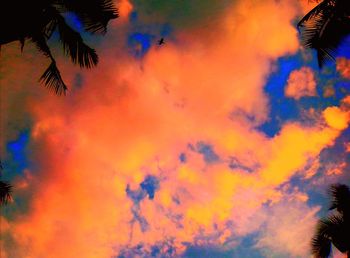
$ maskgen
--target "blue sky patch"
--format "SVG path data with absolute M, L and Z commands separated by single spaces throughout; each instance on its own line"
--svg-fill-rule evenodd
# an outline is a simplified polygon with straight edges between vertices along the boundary
M 28 162 L 26 150 L 28 143 L 29 143 L 30 135 L 29 131 L 25 131 L 21 133 L 20 133 L 17 139 L 13 141 L 7 143 L 7 150 L 10 155 L 10 157 L 9 161 L 6 161 L 6 165 L 8 165 L 10 170 L 11 169 L 18 172 L 19 172 L 28 167 Z
M 150 48 L 151 46 L 152 40 L 156 37 L 152 34 L 142 33 L 137 32 L 132 34 L 128 37 L 128 45 L 130 48 L 134 56 L 139 58 L 144 56 Z
M 129 198 L 136 204 L 137 204 L 141 201 L 146 197 L 146 193 L 145 191 L 141 189 L 131 190 L 129 184 L 128 184 L 126 188 L 126 193 Z
M 179 159 L 181 163 L 186 163 L 187 159 L 187 158 L 185 153 L 181 153 L 179 156 Z
M 342 43 L 339 47 L 337 57 L 345 57 L 349 59 L 350 57 L 350 36 L 348 36 Z
M 299 52 L 297 55 L 279 58 L 276 63 L 277 69 L 272 73 L 268 79 L 264 90 L 269 97 L 270 105 L 270 109 L 269 120 L 257 128 L 264 132 L 267 136 L 272 137 L 278 133 L 285 122 L 291 120 L 300 120 L 303 122 L 310 122 L 308 118 L 304 121 L 301 116 L 301 112 L 308 109 L 313 108 L 316 110 L 322 110 L 329 106 L 339 105 L 340 100 L 346 96 L 349 92 L 350 83 L 346 80 L 339 78 L 335 68 L 335 64 L 330 64 L 321 70 L 318 67 L 316 59 L 313 54 L 313 58 L 306 63 L 303 59 Z M 286 97 L 284 92 L 290 73 L 295 70 L 299 69 L 305 65 L 311 68 L 315 74 L 317 85 L 317 96 L 313 97 L 303 97 L 298 100 Z M 323 92 L 326 86 L 333 87 L 335 95 L 330 97 L 324 96 Z
M 82 32 L 84 31 L 84 27 L 82 23 L 76 14 L 72 12 L 69 12 L 65 13 L 64 17 L 68 25 L 72 27 L 75 31 Z
M 82 74 L 80 73 L 76 73 L 74 77 L 74 79 L 73 83 L 74 87 L 79 88 L 81 88 L 82 87 L 84 82 L 84 78 Z
M 204 143 L 205 142 L 198 142 L 196 145 L 196 149 L 198 153 L 202 154 L 205 162 L 209 164 L 212 163 L 214 163 L 219 161 L 219 157 L 215 152 L 212 145 Z
M 132 24 L 133 23 L 137 22 L 138 17 L 138 13 L 136 11 L 132 11 L 129 16 L 129 20 Z
M 149 199 L 153 199 L 156 191 L 159 187 L 159 181 L 155 176 L 149 175 L 145 177 L 145 179 L 140 185 L 142 190 L 146 191 L 146 192 L 148 195 Z
M 289 98 L 285 98 L 284 93 L 284 89 L 287 82 L 289 76 L 292 71 L 299 68 L 303 65 L 303 61 L 301 55 L 289 57 L 284 57 L 277 60 L 277 69 L 272 73 L 268 79 L 265 87 L 265 91 L 268 95 L 270 99 L 270 120 L 265 123 L 258 128 L 272 138 L 280 130 L 282 125 L 282 121 L 284 121 L 298 117 L 299 113 L 298 108 L 295 101 Z
M 252 165 L 254 166 L 249 166 L 245 164 L 235 157 L 229 157 L 229 165 L 228 165 L 230 169 L 234 170 L 239 169 L 246 171 L 248 173 L 252 173 L 258 169 L 259 167 L 259 165 L 257 164 Z
M 156 190 L 159 188 L 159 181 L 156 177 L 151 175 L 147 175 L 144 180 L 136 190 L 132 190 L 130 189 L 130 185 L 128 184 L 125 191 L 126 191 L 127 196 L 132 200 L 133 204 L 131 208 L 131 211 L 133 215 L 133 219 L 130 223 L 138 222 L 141 228 L 142 232 L 148 231 L 147 230 L 149 226 L 149 225 L 147 221 L 142 215 L 140 209 L 140 202 L 148 196 L 149 199 L 153 199 L 155 195 Z
M 140 183 L 140 187 L 139 188 L 135 190 L 131 190 L 129 184 L 127 186 L 125 192 L 126 190 L 127 196 L 131 199 L 132 199 L 135 204 L 138 203 L 143 200 L 147 195 L 149 199 L 154 199 L 155 193 L 159 188 L 159 179 L 156 177 L 151 175 L 147 175 L 144 180 L 144 181 Z

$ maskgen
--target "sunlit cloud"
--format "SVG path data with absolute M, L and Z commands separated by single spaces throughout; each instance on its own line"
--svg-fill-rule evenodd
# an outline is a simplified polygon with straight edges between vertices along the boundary
M 251 248 L 266 257 L 283 254 L 292 257 L 307 257 L 309 253 L 308 244 L 321 206 L 310 203 L 309 193 L 301 187 L 316 178 L 322 165 L 321 153 L 334 146 L 337 140 L 348 128 L 349 119 L 348 98 L 344 98 L 341 104 L 310 108 L 313 118 L 307 125 L 297 118 L 281 122 L 281 128 L 272 138 L 258 128 L 271 119 L 272 104 L 265 88 L 269 76 L 276 68 L 278 58 L 295 55 L 300 49 L 294 22 L 305 6 L 289 1 L 272 1 L 258 2 L 241 0 L 228 4 L 214 4 L 220 11 L 214 12 L 215 24 L 201 28 L 200 23 L 209 24 L 206 18 L 186 16 L 184 20 L 178 22 L 171 16 L 168 21 L 176 28 L 164 45 L 156 45 L 156 39 L 161 35 L 159 22 L 165 22 L 172 12 L 166 3 L 155 6 L 160 15 L 153 17 L 134 14 L 150 8 L 137 1 L 119 1 L 121 20 L 114 22 L 106 40 L 96 43 L 101 62 L 96 69 L 85 71 L 62 65 L 63 74 L 71 86 L 68 95 L 63 98 L 53 96 L 35 85 L 34 50 L 29 47 L 21 58 L 11 45 L 5 52 L 10 58 L 3 61 L 11 68 L 3 70 L 2 82 L 13 83 L 13 87 L 2 88 L 4 120 L 14 117 L 13 123 L 5 129 L 4 143 L 20 142 L 23 128 L 27 129 L 26 155 L 28 159 L 14 181 L 16 187 L 20 189 L 16 194 L 17 206 L 25 197 L 28 207 L 24 212 L 16 211 L 7 216 L 1 233 L 7 237 L 2 245 L 8 257 L 87 257 L 179 257 L 192 247 L 222 247 L 222 251 L 238 249 L 242 238 L 255 235 Z M 293 69 L 285 89 L 287 96 L 301 101 L 303 97 L 316 97 L 316 75 L 311 68 L 304 66 Z M 325 179 L 342 175 L 347 163 L 338 163 L 321 175 Z M 11 157 L 11 147 L 2 147 L 8 161 L 14 162 Z M 17 68 L 27 72 L 14 74 L 11 70 Z M 301 181 L 298 187 L 291 186 L 296 178 Z M 137 21 L 147 25 L 138 27 Z M 210 6 L 203 11 L 210 12 Z M 193 26 L 179 26 L 193 23 Z
M 263 248 L 266 257 L 310 257 L 309 247 L 313 232 L 313 229 L 317 220 L 316 214 L 320 208 L 318 207 L 309 208 L 304 202 L 296 201 L 286 201 L 267 209 L 267 218 L 258 241 L 257 242 L 256 247 Z
M 339 107 L 333 107 L 335 106 L 331 107 L 326 108 L 323 113 L 326 121 L 329 126 L 335 129 L 342 130 L 346 128 L 347 128 L 349 120 L 349 113 L 350 112 L 341 110 Z
M 302 67 L 301 69 L 293 71 L 289 76 L 289 77 L 285 90 L 285 96 L 293 98 L 297 100 L 301 98 L 301 97 L 310 96 L 315 96 L 316 94 L 316 84 L 315 77 L 311 68 L 307 67 Z
M 339 58 L 337 58 L 336 63 L 336 68 L 338 72 L 339 72 L 341 76 L 347 79 L 350 79 L 350 60 L 347 59 L 343 57 Z

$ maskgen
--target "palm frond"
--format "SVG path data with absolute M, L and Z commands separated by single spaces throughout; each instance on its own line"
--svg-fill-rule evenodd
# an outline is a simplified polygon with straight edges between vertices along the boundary
M 56 20 L 53 16 L 49 21 L 43 28 L 43 33 L 46 39 L 49 39 L 51 37 L 57 26 L 57 18 Z
M 12 196 L 11 195 L 13 186 L 7 182 L 3 181 L 0 180 L 0 206 L 2 205 L 6 205 L 8 202 L 12 200 Z
M 336 55 L 338 48 L 343 41 L 350 33 L 350 19 L 342 19 L 338 17 L 336 13 L 331 13 L 324 11 L 320 11 L 317 15 L 313 16 L 311 20 L 304 22 L 301 32 L 302 45 L 307 48 L 311 48 L 316 50 L 319 64 L 321 68 L 327 60 L 335 60 L 334 57 Z
M 349 15 L 350 9 L 348 1 L 334 0 L 324 0 L 315 7 L 300 20 L 298 24 L 298 28 L 301 34 L 302 41 L 302 45 L 307 48 L 316 49 L 318 61 L 320 68 L 329 60 L 335 60 L 334 56 L 336 55 L 338 48 L 343 41 L 350 33 L 350 22 Z
M 44 36 L 40 34 L 38 34 L 34 36 L 33 35 L 32 40 L 36 45 L 39 51 L 43 53 L 46 57 L 50 58 L 51 62 L 49 66 L 40 78 L 39 80 L 44 83 L 44 84 L 48 89 L 53 91 L 54 93 L 58 95 L 65 94 L 67 89 L 67 87 L 65 84 L 57 67 L 56 64 L 55 60 L 52 55 L 49 47 Z
M 53 59 L 53 57 L 50 50 L 49 45 L 48 47 L 45 37 L 40 33 L 36 33 L 38 34 L 32 35 L 31 40 L 36 46 L 39 52 L 40 52 L 46 56 L 48 58 Z
M 74 12 L 79 18 L 83 24 L 85 29 L 86 30 L 92 33 L 106 33 L 107 25 L 110 20 L 118 17 L 118 10 L 114 5 L 113 0 L 92 0 L 88 1 L 78 0 L 56 0 L 56 6 L 61 12 L 68 11 Z
M 312 252 L 316 258 L 325 258 L 330 256 L 332 243 L 340 252 L 349 254 L 350 250 L 350 218 L 346 212 L 344 212 L 345 207 L 349 208 L 350 204 L 350 191 L 348 186 L 341 184 L 335 184 L 330 187 L 329 193 L 332 197 L 331 206 L 330 210 L 337 209 L 338 212 L 332 212 L 330 215 L 323 219 L 319 220 L 316 229 L 311 245 L 312 249 Z
M 25 43 L 25 39 L 26 38 L 22 37 L 19 39 L 20 43 L 20 47 L 22 54 L 23 52 L 23 51 Z
M 317 225 L 316 231 L 311 243 L 312 253 L 316 258 L 328 258 L 331 252 L 331 246 L 332 240 L 335 234 L 341 225 L 342 225 L 343 221 L 339 216 L 330 216 L 329 218 L 323 219 L 320 220 Z
M 94 66 L 98 63 L 98 57 L 94 49 L 85 44 L 80 34 L 71 28 L 65 21 L 62 15 L 65 12 L 73 12 L 80 20 L 83 23 L 85 30 L 94 33 L 105 33 L 107 29 L 107 25 L 110 20 L 118 17 L 118 11 L 114 4 L 114 0 L 50 0 L 48 1 L 35 1 L 33 2 L 23 1 L 24 7 L 19 9 L 16 4 L 9 1 L 5 2 L 5 7 L 9 7 L 12 10 L 17 10 L 20 14 L 21 19 L 20 26 L 15 26 L 0 33 L 3 37 L 0 40 L 0 45 L 8 43 L 12 41 L 19 40 L 21 44 L 21 50 L 23 50 L 24 42 L 28 39 L 33 41 L 40 52 L 52 61 L 51 63 L 39 80 L 58 95 L 64 93 L 67 89 L 47 42 L 57 28 L 59 32 L 61 41 L 66 55 L 70 56 L 71 60 L 82 67 L 90 68 Z M 1 18 L 6 25 L 7 16 Z
M 321 13 L 323 12 L 323 11 L 327 6 L 329 1 L 323 1 L 315 7 L 310 11 L 298 22 L 297 26 L 298 28 L 304 26 L 305 23 L 310 20 L 316 17 Z
M 318 48 L 317 51 L 317 58 L 319 66 L 319 68 L 321 68 L 329 61 L 335 61 L 334 54 L 335 56 L 335 50 L 332 48 Z
M 311 251 L 315 258 L 328 258 L 331 252 L 331 240 L 323 236 L 316 235 L 312 240 L 311 245 Z
M 73 63 L 78 63 L 81 67 L 90 68 L 93 66 L 97 65 L 98 61 L 98 57 L 95 50 L 91 48 L 84 43 L 82 38 L 78 32 L 74 31 L 71 27 L 67 25 L 63 17 L 58 15 L 58 27 L 61 43 L 62 41 L 64 51 L 66 55 L 69 55 Z
M 58 69 L 54 60 L 53 59 L 51 63 L 49 66 L 43 74 L 40 79 L 41 83 L 42 81 L 46 87 L 54 92 L 58 95 L 65 94 L 67 89 L 67 87 L 64 82 Z
M 312 20 L 310 20 L 304 24 L 301 34 L 302 45 L 307 48 L 311 48 L 316 50 L 317 52 L 318 63 L 321 68 L 327 60 L 332 60 L 334 59 L 333 55 L 335 51 L 336 47 L 331 42 L 325 46 L 324 37 L 327 27 L 331 21 L 331 17 L 325 16 L 321 10 L 317 15 L 314 15 Z
M 343 216 L 339 215 L 335 215 L 333 214 L 324 219 L 320 220 L 318 224 L 312 247 L 316 250 L 318 246 L 319 247 L 317 243 L 321 243 L 326 244 L 326 238 L 341 252 L 346 252 L 349 247 L 349 243 L 347 242 L 349 238 L 349 227 L 348 222 L 345 221 Z M 329 247 L 323 246 L 324 250 L 325 250 Z
M 329 209 L 331 210 L 333 209 L 337 209 L 340 213 L 349 212 L 350 208 L 350 190 L 348 186 L 343 184 L 335 184 L 331 186 L 329 191 L 331 196 L 331 205 Z
M 338 230 L 340 228 L 343 226 L 344 221 L 342 217 L 338 215 L 331 215 L 326 218 L 320 220 L 317 227 L 317 231 L 319 235 L 322 235 L 326 237 L 331 239 Z
M 91 2 L 93 4 L 90 6 L 86 6 L 86 14 L 88 15 L 82 15 L 81 18 L 86 30 L 93 33 L 102 33 L 102 34 L 106 33 L 107 27 L 108 22 L 112 19 L 114 19 L 118 17 L 119 16 L 118 11 L 114 6 L 114 4 L 112 0 L 96 0 Z M 94 10 L 95 7 L 99 11 Z M 77 14 L 79 15 L 79 11 Z

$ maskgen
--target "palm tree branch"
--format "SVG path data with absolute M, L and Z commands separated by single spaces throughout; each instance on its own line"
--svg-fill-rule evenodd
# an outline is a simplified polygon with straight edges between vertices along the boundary
M 318 224 L 316 233 L 314 238 L 312 247 L 316 250 L 318 246 L 317 243 L 321 243 L 326 244 L 327 240 L 333 243 L 333 244 L 339 251 L 344 252 L 349 248 L 346 242 L 348 238 L 349 231 L 348 233 L 349 228 L 344 219 L 344 217 L 338 214 L 333 214 L 324 219 L 320 220 Z
M 94 0 L 86 1 L 82 2 L 81 0 L 70 0 L 72 1 L 57 0 L 55 3 L 57 7 L 60 12 L 74 12 L 79 18 L 83 24 L 85 29 L 86 30 L 92 33 L 106 33 L 108 21 L 118 17 L 118 11 L 114 4 L 112 0 Z
M 318 258 L 328 258 L 331 252 L 331 240 L 323 236 L 316 236 L 312 239 L 311 246 L 311 251 L 314 256 Z
M 331 196 L 331 205 L 329 209 L 332 210 L 332 209 L 336 209 L 341 213 L 348 213 L 350 208 L 350 191 L 349 187 L 343 184 L 335 184 L 330 187 L 330 188 L 329 192 Z
M 56 95 L 61 95 L 62 93 L 65 95 L 67 88 L 56 65 L 56 61 L 52 61 L 51 63 L 40 78 L 40 81 L 43 82 L 48 89 L 54 91 Z
M 74 30 L 69 26 L 67 24 L 62 16 L 56 13 L 57 16 L 58 24 L 57 24 L 61 42 L 63 46 L 64 51 L 66 55 L 70 56 L 73 63 L 77 63 L 82 67 L 90 68 L 93 66 L 97 65 L 98 61 L 98 57 L 95 50 L 91 48 L 84 43 L 82 38 L 79 33 Z
M 321 12 L 303 25 L 303 29 L 301 32 L 302 41 L 302 45 L 307 48 L 312 48 L 316 50 L 319 64 L 321 68 L 326 61 L 327 60 L 333 60 L 338 48 L 341 43 L 350 32 L 350 23 L 349 19 L 340 19 L 334 14 L 327 15 Z
M 44 25 L 43 32 L 44 34 L 46 39 L 49 39 L 51 37 L 57 26 L 57 21 L 53 16 L 48 23 L 47 23 L 45 27 Z
M 318 222 L 316 232 L 312 240 L 311 245 L 311 250 L 313 255 L 318 258 L 325 258 L 329 257 L 332 248 L 331 247 L 332 240 L 334 233 L 339 228 L 339 224 L 341 224 L 341 219 L 338 217 L 332 216 L 326 219 L 322 219 Z
M 328 1 L 323 1 L 315 7 L 310 11 L 298 22 L 297 26 L 298 28 L 305 25 L 303 24 L 321 13 L 328 4 Z
M 67 93 L 66 92 L 67 88 L 56 65 L 56 62 L 52 55 L 48 45 L 47 44 L 45 38 L 40 34 L 38 34 L 33 37 L 32 36 L 32 40 L 36 45 L 39 51 L 43 53 L 46 57 L 50 58 L 51 62 L 49 66 L 40 78 L 40 81 L 43 82 L 46 87 L 55 92 L 55 94 L 59 95 Z
M 12 200 L 12 196 L 11 195 L 13 186 L 7 182 L 3 181 L 0 180 L 0 206 L 7 204 L 8 202 Z

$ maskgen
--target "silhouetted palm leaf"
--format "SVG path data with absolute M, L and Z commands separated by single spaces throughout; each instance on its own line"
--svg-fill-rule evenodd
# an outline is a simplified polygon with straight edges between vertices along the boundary
M 62 14 L 66 12 L 74 12 L 83 24 L 86 31 L 93 33 L 105 33 L 109 20 L 118 17 L 117 10 L 114 6 L 113 0 L 41 0 L 39 1 L 23 1 L 19 3 L 11 1 L 5 1 L 0 10 L 0 46 L 16 40 L 20 41 L 22 50 L 26 39 L 32 40 L 36 45 L 39 51 L 51 60 L 51 64 L 40 78 L 41 82 L 45 83 L 48 88 L 53 90 L 57 94 L 65 93 L 67 88 L 56 65 L 56 63 L 50 51 L 47 41 L 52 35 L 57 28 L 65 54 L 70 57 L 72 62 L 86 68 L 90 68 L 94 66 L 98 63 L 98 57 L 94 49 L 85 44 L 80 34 L 69 26 L 65 21 Z M 17 15 L 14 18 L 10 15 Z
M 40 52 L 46 56 L 48 58 L 53 59 L 53 57 L 50 50 L 49 46 L 47 44 L 45 37 L 41 33 L 37 33 L 31 37 L 31 41 L 35 44 L 39 52 Z
M 40 80 L 47 87 L 58 95 L 65 94 L 67 88 L 56 65 L 56 62 L 52 55 L 50 50 L 43 35 L 39 34 L 33 37 L 32 40 L 36 45 L 39 51 L 41 52 L 47 57 L 51 59 L 51 63 L 41 77 Z
M 327 7 L 328 3 L 328 1 L 324 1 L 315 7 L 310 11 L 298 22 L 297 26 L 298 28 L 304 25 L 304 23 L 315 17 L 316 17 L 323 12 L 323 10 Z M 318 0 L 317 2 L 319 2 Z
M 82 22 L 84 26 L 85 30 L 86 30 L 92 33 L 105 33 L 106 31 L 109 20 L 113 19 L 118 17 L 118 13 L 116 8 L 115 8 L 112 0 L 89 0 L 91 1 L 74 0 L 66 1 L 62 0 L 57 2 L 59 10 L 74 12 L 79 18 Z
M 327 60 L 334 60 L 334 56 L 335 56 L 339 46 L 350 33 L 350 21 L 349 17 L 350 11 L 350 5 L 343 0 L 324 0 L 301 19 L 298 25 L 300 29 L 302 40 L 302 44 L 307 48 L 311 48 L 316 49 L 319 66 L 322 67 Z
M 60 39 L 63 45 L 63 48 L 66 54 L 70 56 L 73 63 L 78 63 L 81 67 L 90 68 L 93 66 L 97 65 L 98 61 L 98 57 L 95 50 L 86 45 L 83 41 L 79 33 L 75 31 L 67 25 L 63 18 L 64 17 L 58 17 L 58 28 L 60 36 Z
M 43 33 L 46 39 L 49 39 L 51 37 L 57 26 L 57 20 L 52 17 L 51 17 L 50 21 L 45 25 L 43 29 Z
M 313 48 L 317 50 L 318 61 L 321 68 L 327 60 L 334 60 L 333 56 L 339 43 L 342 38 L 334 35 L 329 35 L 329 32 L 332 26 L 332 25 L 336 25 L 331 14 L 326 16 L 323 12 L 321 12 L 314 16 L 313 15 L 313 19 L 306 22 L 302 31 L 302 44 L 307 48 Z
M 311 246 L 313 255 L 318 258 L 325 258 L 330 256 L 331 250 L 331 243 L 341 252 L 350 255 L 350 224 L 349 217 L 346 212 L 350 205 L 350 195 L 349 188 L 345 185 L 337 184 L 330 187 L 330 193 L 332 197 L 331 205 L 331 209 L 337 209 L 338 212 L 334 212 L 330 215 L 324 219 L 322 219 L 318 222 L 315 234 L 312 240 Z
M 331 244 L 333 241 L 336 234 L 338 234 L 339 230 L 340 230 L 344 223 L 341 217 L 333 215 L 325 219 L 320 220 L 317 226 L 316 234 L 315 235 L 312 241 L 312 251 L 316 258 L 317 257 L 327 257 L 330 255 L 331 249 Z
M 341 214 L 348 213 L 350 216 L 350 190 L 348 186 L 341 184 L 335 184 L 330 187 L 330 192 L 331 198 L 332 196 L 330 210 L 335 209 L 337 209 Z
M 40 79 L 40 81 L 44 83 L 46 87 L 53 91 L 58 95 L 65 94 L 67 87 L 64 82 L 56 65 L 55 61 L 52 61 L 48 68 L 46 70 L 43 74 Z
M 12 186 L 8 183 L 4 181 L 0 181 L 0 205 L 4 205 L 8 203 L 11 199 L 12 200 L 11 194 L 12 192 Z
M 328 258 L 331 252 L 331 240 L 321 235 L 316 235 L 312 240 L 312 254 L 313 254 L 315 258 Z

